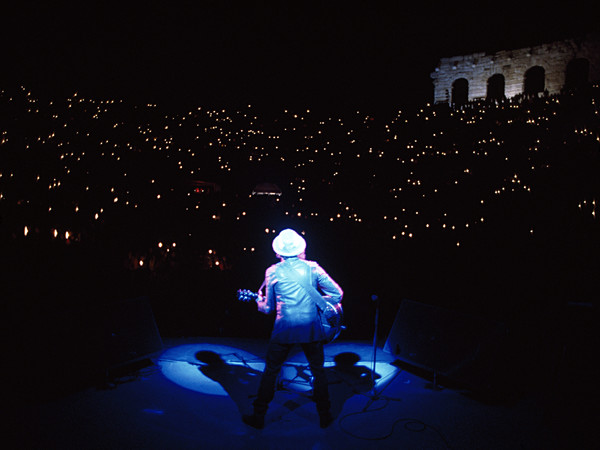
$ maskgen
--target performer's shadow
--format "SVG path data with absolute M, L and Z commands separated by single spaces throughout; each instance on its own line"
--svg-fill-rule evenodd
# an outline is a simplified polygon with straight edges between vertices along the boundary
M 220 384 L 237 406 L 241 414 L 247 414 L 252 411 L 252 403 L 259 386 L 262 372 L 246 365 L 228 364 L 219 354 L 212 351 L 200 351 L 195 354 L 197 360 L 203 363 L 199 368 L 200 372 L 210 379 Z M 356 353 L 348 352 L 338 353 L 334 358 L 335 366 L 325 367 L 328 383 L 332 414 L 335 418 L 340 414 L 346 401 L 356 395 L 368 395 L 373 389 L 373 380 L 381 378 L 379 374 L 372 375 L 372 371 L 366 367 L 357 364 L 361 359 Z M 288 400 L 283 406 L 292 411 L 312 398 L 312 390 L 305 395 L 300 392 L 298 397 L 295 401 Z M 307 384 L 312 384 L 308 366 L 301 368 L 292 380 L 287 380 L 297 383 L 301 381 Z M 284 390 L 283 386 L 277 387 Z
M 195 354 L 197 360 L 204 363 L 199 369 L 203 375 L 220 384 L 237 406 L 241 414 L 246 414 L 252 410 L 252 399 L 255 395 L 258 389 L 262 372 L 247 365 L 229 364 L 222 359 L 221 355 L 212 351 L 200 351 Z
M 372 371 L 366 367 L 361 365 L 356 364 L 361 360 L 358 354 L 351 352 L 345 352 L 335 355 L 334 359 L 335 365 L 326 368 L 331 402 L 331 411 L 333 416 L 337 417 L 342 410 L 346 401 L 356 395 L 368 395 L 372 390 L 374 386 L 374 380 L 381 378 L 381 375 L 377 374 L 372 375 Z

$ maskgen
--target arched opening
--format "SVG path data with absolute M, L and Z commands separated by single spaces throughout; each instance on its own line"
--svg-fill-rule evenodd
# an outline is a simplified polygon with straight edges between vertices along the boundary
M 565 80 L 565 89 L 570 90 L 574 90 L 586 87 L 589 77 L 589 60 L 582 58 L 577 58 L 572 60 L 571 60 L 567 66 Z
M 495 74 L 487 80 L 487 100 L 492 101 L 500 101 L 504 100 L 505 96 L 505 80 L 503 74 Z
M 452 87 L 452 104 L 457 105 L 461 105 L 467 103 L 468 99 L 468 81 L 464 78 L 459 78 L 453 82 Z
M 545 71 L 543 67 L 539 66 L 534 66 L 529 69 L 525 72 L 524 87 L 524 94 L 527 96 L 536 96 L 539 92 L 544 92 L 545 88 Z

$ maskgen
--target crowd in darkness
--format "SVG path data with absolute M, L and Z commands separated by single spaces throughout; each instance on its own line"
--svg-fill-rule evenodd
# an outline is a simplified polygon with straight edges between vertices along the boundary
M 266 337 L 271 323 L 235 297 L 238 288 L 257 289 L 267 266 L 275 261 L 269 243 L 282 228 L 292 227 L 305 234 L 308 259 L 317 259 L 345 290 L 344 306 L 348 337 L 364 338 L 372 335 L 372 293 L 381 297 L 381 334 L 389 330 L 401 299 L 410 299 L 484 316 L 513 325 L 553 320 L 569 302 L 595 304 L 600 236 L 597 206 L 600 199 L 600 86 L 591 86 L 583 91 L 494 102 L 482 100 L 459 105 L 425 104 L 416 109 L 375 111 L 327 108 L 268 109 L 252 105 L 222 109 L 200 107 L 183 110 L 152 104 L 134 104 L 124 99 L 94 99 L 75 93 L 67 98 L 56 98 L 21 87 L 0 90 L 0 235 L 2 250 L 2 297 L 16 317 L 33 327 L 79 315 L 89 317 L 95 307 L 141 296 L 149 298 L 161 333 L 168 335 L 196 335 Z

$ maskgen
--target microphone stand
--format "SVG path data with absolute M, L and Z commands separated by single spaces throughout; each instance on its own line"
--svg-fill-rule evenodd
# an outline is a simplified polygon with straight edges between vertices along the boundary
M 381 397 L 380 395 L 383 390 L 390 384 L 388 383 L 383 387 L 379 393 L 377 391 L 375 379 L 376 373 L 377 349 L 378 324 L 379 318 L 379 313 L 380 303 L 378 295 L 373 294 L 370 299 L 375 302 L 376 306 L 375 315 L 374 331 L 373 342 L 373 361 L 371 373 L 371 379 L 372 389 L 370 395 L 370 399 L 364 409 L 366 411 L 370 405 Z M 400 401 L 400 399 L 386 397 L 386 399 L 391 400 Z
M 375 316 L 374 330 L 373 343 L 373 358 L 371 374 L 372 392 L 373 399 L 379 398 L 376 392 L 375 376 L 376 372 L 376 365 L 377 343 L 378 330 L 379 312 L 379 308 L 380 304 L 378 295 L 373 294 L 371 297 L 371 301 L 375 301 L 376 305 Z

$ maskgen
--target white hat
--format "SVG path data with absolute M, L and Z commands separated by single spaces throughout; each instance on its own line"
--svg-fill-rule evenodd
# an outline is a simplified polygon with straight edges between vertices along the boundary
M 286 257 L 296 256 L 304 252 L 306 246 L 306 242 L 303 237 L 293 230 L 291 229 L 284 229 L 279 234 L 272 242 L 272 247 L 275 253 L 281 256 Z

